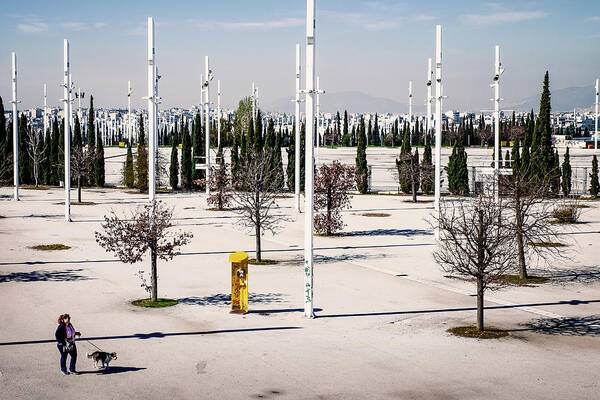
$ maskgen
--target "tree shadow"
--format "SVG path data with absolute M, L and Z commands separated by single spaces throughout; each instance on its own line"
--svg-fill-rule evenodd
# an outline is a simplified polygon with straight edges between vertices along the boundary
M 103 369 L 87 371 L 80 371 L 79 374 L 84 375 L 82 374 L 105 375 L 119 373 L 129 372 L 133 372 L 148 369 L 144 367 L 136 367 L 114 366 L 110 366 L 106 369 Z
M 523 329 L 517 329 L 514 331 L 532 331 L 538 333 L 550 335 L 577 336 L 600 336 L 600 315 L 591 315 L 593 316 L 581 317 L 555 318 L 544 318 L 535 320 L 531 322 L 518 324 L 524 327 Z
M 423 235 L 432 236 L 434 233 L 428 230 L 416 229 L 395 229 L 379 229 L 359 231 L 345 232 L 340 233 L 340 236 L 352 237 L 355 236 L 412 236 Z
M 530 275 L 540 276 L 551 279 L 552 283 L 557 285 L 578 284 L 592 284 L 600 281 L 600 267 L 596 266 L 584 266 L 580 268 L 575 267 L 569 268 L 564 268 L 548 270 L 540 269 L 531 269 Z
M 0 275 L 0 283 L 13 282 L 32 282 L 45 281 L 66 282 L 95 279 L 77 273 L 83 271 L 83 269 L 68 269 L 70 270 L 54 271 L 49 271 L 41 270 L 29 272 L 16 272 L 5 275 Z
M 267 315 L 271 314 L 288 313 L 303 313 L 305 309 L 297 308 L 286 308 L 284 309 L 270 309 L 250 310 L 249 309 L 248 314 L 256 314 Z M 323 310 L 320 308 L 314 308 L 313 312 L 319 312 Z
M 179 304 L 191 305 L 206 306 L 212 305 L 213 306 L 231 306 L 231 295 L 220 293 L 214 295 L 203 297 L 190 297 L 177 299 Z M 284 295 L 279 293 L 250 293 L 248 300 L 250 304 L 265 304 L 280 303 L 284 302 Z

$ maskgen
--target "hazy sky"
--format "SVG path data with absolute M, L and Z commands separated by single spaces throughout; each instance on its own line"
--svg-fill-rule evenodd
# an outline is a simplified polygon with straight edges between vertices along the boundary
M 135 107 L 145 106 L 141 97 L 146 95 L 146 25 L 148 15 L 155 18 L 157 62 L 161 75 L 160 90 L 164 106 L 182 106 L 187 108 L 199 101 L 200 75 L 204 67 L 204 56 L 209 54 L 216 79 L 221 79 L 223 104 L 232 105 L 249 92 L 253 79 L 260 88 L 261 100 L 266 103 L 294 95 L 295 43 L 301 43 L 304 51 L 306 1 L 301 0 L 137 1 L 3 1 L 0 19 L 0 92 L 7 109 L 10 95 L 11 51 L 17 51 L 19 67 L 19 96 L 25 108 L 42 105 L 43 84 L 48 83 L 48 105 L 58 105 L 62 94 L 63 38 L 70 39 L 73 82 L 87 93 L 92 93 L 98 106 L 126 106 L 127 79 L 131 80 L 134 89 L 133 102 Z M 468 1 L 317 0 L 317 70 L 323 88 L 330 92 L 357 91 L 406 103 L 408 81 L 413 80 L 414 100 L 419 104 L 424 101 L 427 58 L 434 57 L 435 25 L 442 24 L 444 47 L 444 87 L 448 108 L 482 109 L 491 107 L 489 84 L 492 76 L 494 44 L 501 44 L 501 58 L 506 71 L 503 77 L 502 96 L 509 104 L 540 91 L 544 70 L 549 69 L 552 88 L 591 85 L 600 72 L 600 0 L 557 0 L 488 2 Z

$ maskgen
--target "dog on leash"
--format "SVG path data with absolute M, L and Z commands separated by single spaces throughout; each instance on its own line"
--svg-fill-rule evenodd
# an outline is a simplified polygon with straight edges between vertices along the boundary
M 110 361 L 117 359 L 117 355 L 115 352 L 111 353 L 103 352 L 99 351 L 95 351 L 95 352 L 87 354 L 87 357 L 94 360 L 94 366 L 98 369 L 108 369 Z M 101 366 L 98 365 L 101 363 Z

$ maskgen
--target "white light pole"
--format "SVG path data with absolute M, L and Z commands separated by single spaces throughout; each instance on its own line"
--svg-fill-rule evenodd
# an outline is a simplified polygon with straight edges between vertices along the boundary
M 155 200 L 156 186 L 156 144 L 155 140 L 156 136 L 156 100 L 155 96 L 156 92 L 156 71 L 155 48 L 155 42 L 154 23 L 152 17 L 148 17 L 148 24 L 147 28 L 148 42 L 147 54 L 148 64 L 148 95 L 147 100 L 148 122 L 149 154 L 148 176 L 149 180 L 149 201 L 153 204 Z
M 212 78 L 212 73 L 209 68 L 209 57 L 205 55 L 205 74 L 206 78 L 205 85 L 205 101 L 204 105 L 205 109 L 205 123 L 206 141 L 205 145 L 206 149 L 206 181 L 205 190 L 207 195 L 211 194 L 210 193 L 210 187 L 209 183 L 210 175 L 210 113 L 209 106 L 210 102 L 209 91 L 209 85 Z
M 127 122 L 127 126 L 128 142 L 130 146 L 131 144 L 132 137 L 131 122 L 131 95 L 132 93 L 130 80 L 128 80 L 128 90 L 127 94 L 128 100 L 128 109 Z
M 300 192 L 300 150 L 301 146 L 300 139 L 301 141 L 300 131 L 301 127 L 300 120 L 300 90 L 301 68 L 300 61 L 301 51 L 299 42 L 296 46 L 296 84 L 295 107 L 295 173 L 295 191 L 297 212 L 300 213 L 301 209 L 300 205 L 301 201 Z
M 320 87 L 320 78 L 318 75 L 316 78 L 316 145 L 317 149 L 316 154 L 316 158 L 320 157 L 319 156 L 321 136 L 321 130 L 320 107 L 320 97 L 319 93 Z
M 493 78 L 493 82 L 490 86 L 494 88 L 494 98 L 492 99 L 494 102 L 494 125 L 495 145 L 494 154 L 494 196 L 496 201 L 498 200 L 499 168 L 500 140 L 499 125 L 500 113 L 499 108 L 500 98 L 499 79 L 504 71 L 501 65 L 500 58 L 500 49 L 499 45 L 495 45 L 495 74 Z
M 431 112 L 432 96 L 431 96 L 433 76 L 432 65 L 432 60 L 430 57 L 428 60 L 428 65 L 427 80 L 426 84 L 427 88 L 427 92 L 426 109 L 427 107 L 426 130 L 428 136 L 432 128 L 431 124 L 432 120 L 431 116 Z
M 13 130 L 13 158 L 14 196 L 14 200 L 19 201 L 19 185 L 18 146 L 19 142 L 18 121 L 18 113 L 17 104 L 21 102 L 17 98 L 17 60 L 16 53 L 12 51 L 12 108 Z
M 409 127 L 410 135 L 409 133 L 410 141 L 411 146 L 412 144 L 412 139 L 413 141 L 412 132 L 412 125 L 413 127 L 412 114 L 413 116 L 412 109 L 413 96 L 412 91 L 412 81 L 409 81 L 408 95 L 409 99 Z
M 434 207 L 438 217 L 440 214 L 440 197 L 441 189 L 440 185 L 441 179 L 441 154 L 442 132 L 442 78 L 442 32 L 441 25 L 436 25 L 436 91 L 435 130 L 436 134 L 435 141 L 436 152 L 435 159 L 435 200 Z M 435 228 L 435 238 L 439 239 L 440 235 L 439 224 Z
M 252 117 L 253 129 L 255 129 L 256 125 L 256 120 L 255 122 L 256 116 L 256 90 L 254 81 L 253 80 L 252 85 L 251 101 L 252 103 Z
M 217 114 L 216 112 L 217 118 L 217 127 L 218 145 L 219 150 L 221 146 L 221 89 L 220 80 L 218 80 L 217 83 Z
M 63 120 L 64 126 L 64 177 L 65 199 L 65 221 L 69 222 L 71 221 L 70 214 L 70 131 L 71 109 L 71 95 L 69 43 L 67 39 L 64 39 L 64 116 Z
M 598 120 L 599 98 L 599 79 L 596 79 L 595 86 L 595 126 L 594 143 L 594 147 L 595 151 L 597 151 L 598 131 Z
M 43 120 L 43 133 L 45 136 L 47 129 L 48 125 L 47 110 L 47 87 L 45 83 L 44 85 L 44 101 Z
M 78 95 L 77 93 L 78 101 L 78 106 L 77 115 L 81 125 L 81 117 L 82 119 L 81 112 L 81 89 L 79 86 L 78 91 Z
M 315 47 L 316 29 L 315 0 L 307 0 L 306 35 L 306 119 L 305 172 L 305 239 L 304 254 L 305 258 L 304 265 L 304 317 L 314 318 L 313 291 L 313 216 L 314 212 L 313 208 L 314 152 L 314 143 L 315 83 Z

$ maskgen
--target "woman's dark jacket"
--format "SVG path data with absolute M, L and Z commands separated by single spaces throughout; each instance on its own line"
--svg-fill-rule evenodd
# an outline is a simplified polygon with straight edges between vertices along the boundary
M 57 329 L 55 333 L 55 336 L 57 341 L 60 345 L 64 345 L 66 342 L 67 335 L 66 330 L 66 324 L 63 322 L 61 322 Z

